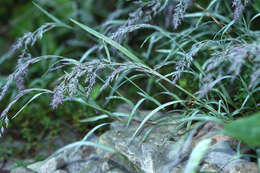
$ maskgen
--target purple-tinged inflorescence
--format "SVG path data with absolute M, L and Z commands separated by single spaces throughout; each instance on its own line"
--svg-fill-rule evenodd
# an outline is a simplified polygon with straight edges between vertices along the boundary
M 235 8 L 234 13 L 234 20 L 240 19 L 239 18 L 240 16 L 244 10 L 248 3 L 248 0 L 244 0 L 244 3 L 242 2 L 243 0 L 233 0 L 232 4 L 232 8 L 233 7 Z
M 178 26 L 179 26 L 184 18 L 184 14 L 185 14 L 187 9 L 189 6 L 191 2 L 191 0 L 177 0 L 177 5 L 176 5 L 172 19 L 172 24 L 175 30 Z

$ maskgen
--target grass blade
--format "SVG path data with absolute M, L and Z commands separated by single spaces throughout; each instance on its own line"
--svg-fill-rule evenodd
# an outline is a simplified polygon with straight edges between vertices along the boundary
M 211 141 L 211 139 L 206 139 L 201 141 L 196 145 L 196 146 L 192 152 L 189 159 L 186 167 L 184 173 L 197 173 L 197 169 L 203 157 L 210 145 Z
M 142 63 L 143 64 L 142 60 L 141 60 L 131 52 L 127 49 L 118 43 L 106 36 L 98 32 L 83 24 L 76 21 L 77 20 L 71 19 L 71 21 L 89 33 L 100 39 L 104 40 L 104 41 L 117 49 L 133 61 L 138 63 Z
M 71 27 L 60 20 L 48 12 L 36 3 L 34 2 L 32 2 L 35 6 L 47 16 L 56 23 L 67 28 L 72 29 L 72 27 Z

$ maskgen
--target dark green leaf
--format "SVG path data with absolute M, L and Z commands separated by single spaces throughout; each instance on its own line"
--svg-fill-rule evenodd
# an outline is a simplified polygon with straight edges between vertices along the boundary
M 249 117 L 239 119 L 229 124 L 224 126 L 224 131 L 229 135 L 239 139 L 244 142 L 251 146 L 256 147 L 260 147 L 260 112 L 257 113 Z

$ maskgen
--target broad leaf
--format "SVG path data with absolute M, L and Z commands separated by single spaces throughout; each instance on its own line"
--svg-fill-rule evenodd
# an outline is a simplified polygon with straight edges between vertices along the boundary
M 241 118 L 229 124 L 224 126 L 224 131 L 229 135 L 241 140 L 251 146 L 256 147 L 260 147 L 260 112 L 257 113 L 249 117 L 243 118 Z

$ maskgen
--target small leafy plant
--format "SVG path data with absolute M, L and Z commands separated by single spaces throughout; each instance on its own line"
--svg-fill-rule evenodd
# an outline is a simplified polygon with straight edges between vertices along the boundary
M 260 146 L 260 112 L 259 112 L 255 114 L 250 116 L 250 117 L 241 118 L 232 122 L 231 123 L 224 126 L 224 131 L 228 134 L 236 138 L 237 138 L 246 143 L 252 147 L 254 147 L 259 148 Z

